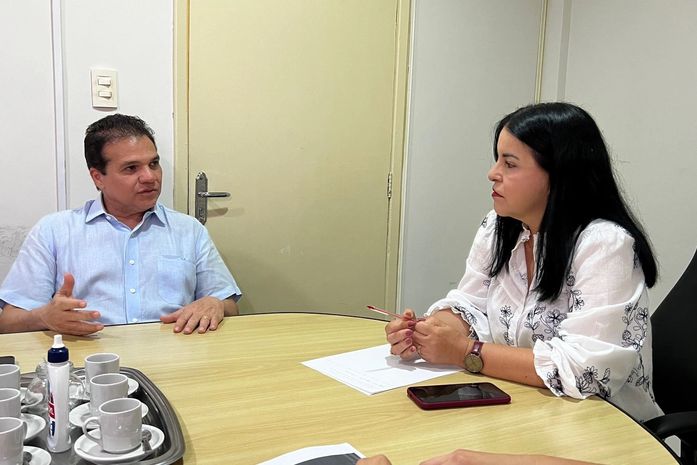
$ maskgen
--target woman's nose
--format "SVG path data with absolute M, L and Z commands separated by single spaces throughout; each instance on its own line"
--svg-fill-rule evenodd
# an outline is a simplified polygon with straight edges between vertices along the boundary
M 498 164 L 494 164 L 490 169 L 487 174 L 487 176 L 488 180 L 492 182 L 499 181 L 500 179 L 500 174 L 498 170 Z

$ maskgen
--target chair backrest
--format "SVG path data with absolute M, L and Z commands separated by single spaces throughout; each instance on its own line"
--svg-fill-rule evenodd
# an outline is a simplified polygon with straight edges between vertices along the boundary
M 694 393 L 697 389 L 697 251 L 688 266 L 676 284 L 657 308 L 651 317 L 653 340 L 653 387 L 657 402 L 666 413 L 697 410 L 697 397 Z

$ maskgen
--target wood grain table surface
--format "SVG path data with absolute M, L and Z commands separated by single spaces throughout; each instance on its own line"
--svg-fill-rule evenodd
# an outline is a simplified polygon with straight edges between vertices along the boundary
M 460 448 L 509 453 L 540 453 L 609 464 L 668 464 L 677 462 L 661 443 L 628 416 L 600 398 L 581 400 L 554 397 L 549 391 L 462 372 L 441 377 L 422 384 L 492 381 L 512 396 L 511 404 L 423 412 L 406 396 L 406 387 L 368 396 L 300 364 L 306 360 L 384 344 L 384 321 L 334 315 L 281 313 L 230 317 L 214 333 L 185 335 L 172 333 L 172 326 L 153 323 L 108 327 L 94 337 L 64 337 L 74 366 L 82 366 L 85 355 L 100 352 L 118 352 L 122 366 L 136 368 L 150 378 L 166 396 L 178 416 L 186 444 L 183 464 L 255 464 L 303 447 L 347 442 L 366 455 L 384 453 L 397 465 L 407 465 Z M 32 372 L 51 344 L 53 332 L 34 332 L 0 335 L 0 355 L 14 355 L 23 372 Z

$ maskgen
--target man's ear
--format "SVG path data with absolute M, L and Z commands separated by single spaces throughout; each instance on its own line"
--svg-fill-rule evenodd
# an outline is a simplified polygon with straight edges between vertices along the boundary
M 94 183 L 96 188 L 100 191 L 102 190 L 103 184 L 102 178 L 104 175 L 97 169 L 93 167 L 89 169 L 89 171 L 90 175 Z

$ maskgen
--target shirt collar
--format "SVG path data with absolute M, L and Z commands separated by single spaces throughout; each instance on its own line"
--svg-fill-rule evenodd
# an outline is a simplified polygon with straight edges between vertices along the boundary
M 101 216 L 106 216 L 106 212 L 103 205 L 101 193 L 97 199 L 93 200 L 90 205 L 86 214 L 85 223 L 88 223 Z
M 522 228 L 520 239 L 522 240 L 526 240 L 530 238 L 531 234 L 531 232 L 529 228 L 526 224 L 522 223 L 521 222 Z
M 145 219 L 149 218 L 150 216 L 154 216 L 163 226 L 166 222 L 166 216 L 165 211 L 163 206 L 158 202 L 153 208 L 145 213 L 144 218 Z
M 514 247 L 514 251 L 518 247 L 523 243 L 533 238 L 535 239 L 534 244 L 535 248 L 537 248 L 537 237 L 539 236 L 539 232 L 533 235 L 530 230 L 528 226 L 522 223 L 522 229 L 517 241 Z
M 88 209 L 85 219 L 85 223 L 89 223 L 100 216 L 106 217 L 107 213 L 104 207 L 101 193 L 91 204 Z M 166 224 L 166 215 L 163 206 L 157 203 L 153 208 L 145 212 L 141 225 L 149 218 L 153 216 L 162 224 Z

